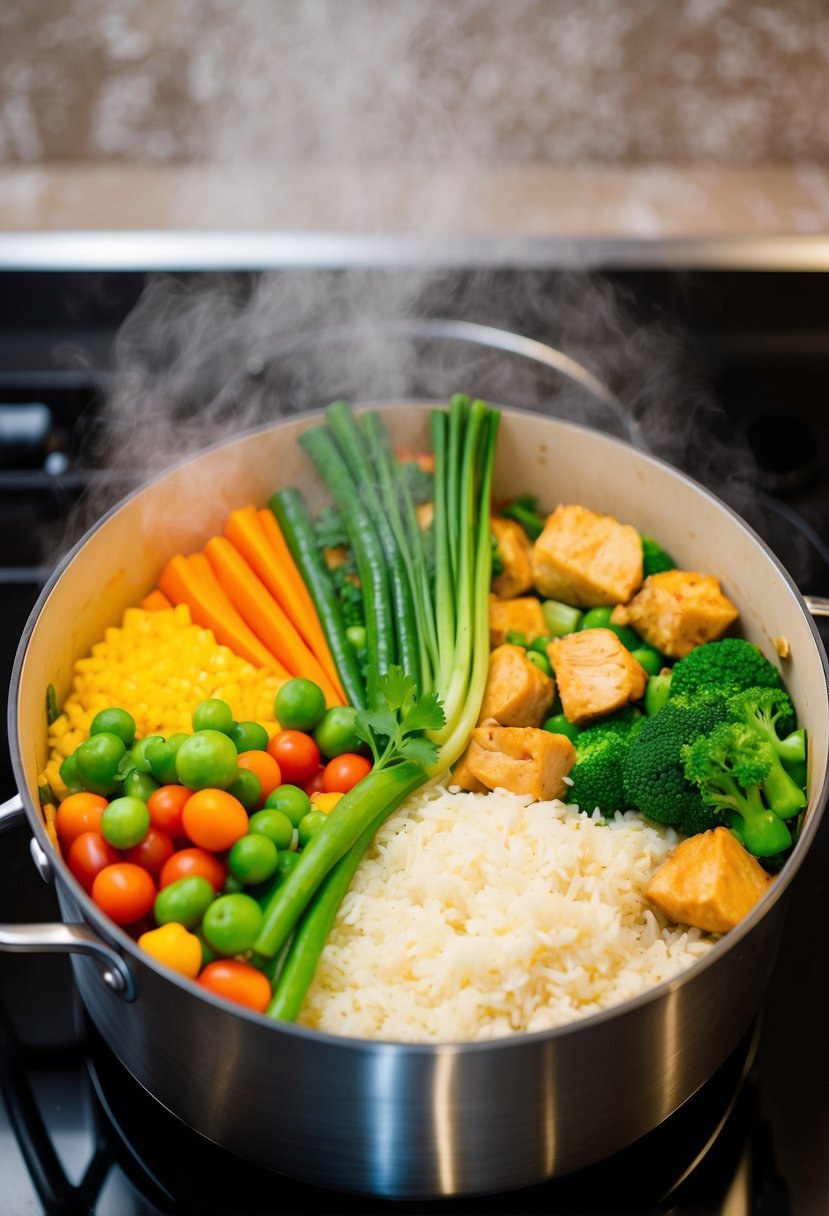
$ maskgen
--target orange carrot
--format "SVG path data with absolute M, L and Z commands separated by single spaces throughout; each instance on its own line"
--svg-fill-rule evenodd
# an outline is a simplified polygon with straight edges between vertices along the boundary
M 173 604 L 187 603 L 194 622 L 212 630 L 218 643 L 226 645 L 238 655 L 259 667 L 269 667 L 286 680 L 290 674 L 248 627 L 230 602 L 217 580 L 205 555 L 199 553 L 188 557 L 179 554 L 170 559 L 159 580 L 159 587 Z
M 140 601 L 139 607 L 145 610 L 154 611 L 170 609 L 174 606 L 162 591 L 156 588 Z
M 225 527 L 225 535 L 251 567 L 289 618 L 311 652 L 315 655 L 334 686 L 344 696 L 340 680 L 314 605 L 271 511 L 258 512 L 254 506 L 231 512 Z M 275 544 L 266 531 L 261 516 L 267 516 L 277 531 L 279 543 Z
M 226 537 L 212 537 L 205 547 L 205 554 L 230 602 L 257 637 L 275 653 L 292 675 L 304 677 L 317 683 L 324 692 L 327 705 L 338 705 L 344 702 L 315 656 L 308 648 L 286 614 L 238 551 Z

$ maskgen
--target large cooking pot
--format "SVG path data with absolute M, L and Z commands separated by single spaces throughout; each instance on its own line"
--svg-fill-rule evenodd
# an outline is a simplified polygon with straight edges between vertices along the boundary
M 36 779 L 46 760 L 45 689 L 53 682 L 61 699 L 69 690 L 73 663 L 151 587 L 170 553 L 195 549 L 220 528 L 230 508 L 265 499 L 279 486 L 296 483 L 322 499 L 311 465 L 295 441 L 315 418 L 304 416 L 271 425 L 210 449 L 137 492 L 92 530 L 57 571 L 33 612 L 18 651 L 11 687 L 9 730 L 15 772 L 40 872 L 55 877 L 64 925 L 0 927 L 0 949 L 71 949 L 78 988 L 93 1021 L 122 1063 L 157 1100 L 206 1137 L 256 1162 L 321 1185 L 400 1198 L 490 1192 L 533 1183 L 593 1163 L 650 1131 L 692 1095 L 731 1053 L 756 1013 L 773 964 L 789 888 L 812 842 L 827 796 L 829 721 L 826 660 L 815 628 L 798 590 L 764 543 L 715 497 L 669 466 L 607 435 L 534 414 L 505 409 L 496 462 L 496 496 L 532 493 L 551 509 L 558 502 L 582 502 L 659 538 L 683 567 L 714 573 L 740 608 L 743 634 L 776 660 L 775 639 L 789 641 L 783 674 L 810 739 L 810 801 L 799 840 L 783 871 L 754 911 L 687 972 L 627 1003 L 552 1031 L 472 1044 L 410 1045 L 332 1037 L 236 1009 L 160 967 L 97 909 L 50 845 L 39 810 Z M 427 440 L 429 406 L 423 402 L 380 408 L 396 440 L 416 447 Z

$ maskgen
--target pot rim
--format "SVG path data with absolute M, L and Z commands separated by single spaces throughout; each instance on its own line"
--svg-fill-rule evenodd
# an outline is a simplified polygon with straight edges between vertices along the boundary
M 322 419 L 324 408 L 296 412 L 217 441 L 177 461 L 123 497 L 92 525 L 60 561 L 38 597 L 20 636 L 10 679 L 7 723 L 13 773 L 31 829 L 52 863 L 55 877 L 81 907 L 84 917 L 105 940 L 116 943 L 135 963 L 151 969 L 162 979 L 212 1004 L 223 1013 L 233 1013 L 260 1026 L 333 1047 L 371 1052 L 391 1050 L 414 1055 L 477 1053 L 508 1047 L 516 1049 L 570 1034 L 593 1031 L 613 1018 L 635 1014 L 641 1007 L 668 996 L 691 979 L 729 955 L 785 894 L 811 846 L 829 798 L 829 768 L 819 791 L 813 791 L 811 808 L 788 861 L 760 901 L 736 928 L 726 934 L 697 962 L 635 997 L 547 1030 L 519 1032 L 486 1040 L 425 1042 L 356 1038 L 275 1020 L 241 1006 L 234 1006 L 182 976 L 178 976 L 138 948 L 136 941 L 101 912 L 71 872 L 47 834 L 40 809 L 33 802 L 20 756 L 17 715 L 21 676 L 28 645 L 41 612 L 69 565 L 89 541 L 115 514 L 167 476 L 206 455 L 239 440 L 295 422 Z M 542 417 L 561 427 L 594 436 L 638 456 L 667 471 L 732 517 L 750 536 L 787 587 L 796 606 L 806 620 L 821 663 L 826 693 L 829 701 L 829 662 L 817 627 L 794 580 L 773 551 L 741 515 L 703 485 L 668 462 L 616 436 L 527 407 L 496 406 L 505 415 Z M 365 408 L 434 407 L 440 402 L 421 398 L 401 398 L 390 401 L 360 401 L 353 406 L 358 413 Z

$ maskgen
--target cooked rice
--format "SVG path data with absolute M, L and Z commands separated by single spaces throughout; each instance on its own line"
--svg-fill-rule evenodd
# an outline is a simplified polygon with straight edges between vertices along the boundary
M 671 924 L 643 897 L 650 878 L 678 841 L 675 832 L 647 824 L 635 813 L 620 814 L 607 824 L 559 801 L 538 802 L 500 790 L 487 795 L 455 792 L 436 784 L 416 794 L 386 823 L 358 871 L 324 951 L 299 1022 L 334 1034 L 402 1041 L 465 1041 L 552 1028 L 636 996 L 701 959 L 716 939 L 699 931 Z

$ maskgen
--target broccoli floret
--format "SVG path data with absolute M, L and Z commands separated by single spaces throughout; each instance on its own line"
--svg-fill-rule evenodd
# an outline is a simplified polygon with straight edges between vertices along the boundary
M 796 722 L 794 707 L 787 693 L 783 689 L 754 687 L 737 694 L 729 701 L 729 709 L 734 718 L 760 730 L 771 744 L 782 762 L 799 763 L 806 759 L 805 730 L 795 730 Z
M 782 688 L 782 680 L 776 667 L 764 657 L 759 648 L 742 639 L 728 638 L 700 645 L 673 666 L 670 699 L 682 694 L 694 694 L 715 690 L 727 696 L 755 687 Z
M 706 805 L 724 814 L 734 834 L 749 852 L 759 857 L 772 857 L 791 846 L 791 836 L 782 818 L 776 813 L 766 782 L 775 765 L 779 765 L 772 746 L 756 729 L 741 722 L 726 722 L 682 749 L 685 777 L 697 786 Z M 765 806 L 764 793 L 771 805 Z
M 629 704 L 622 708 L 602 718 L 581 730 L 579 738 L 586 744 L 607 736 L 617 736 L 630 741 L 644 723 L 644 717 L 641 712 Z
M 697 788 L 686 780 L 683 768 L 682 748 L 727 719 L 727 706 L 724 697 L 701 696 L 693 699 L 682 697 L 669 701 L 652 717 L 646 718 L 628 750 L 624 764 L 624 780 L 627 805 L 638 809 L 648 818 L 692 835 L 719 825 L 722 821 L 722 813 L 706 807 Z
M 568 800 L 576 803 L 583 812 L 591 813 L 596 807 L 605 815 L 611 816 L 627 807 L 623 777 L 624 761 L 628 751 L 628 745 L 623 737 L 611 732 L 595 735 L 586 742 L 582 742 L 591 731 L 584 731 L 576 739 L 577 762 L 569 774 L 573 784 L 568 794 Z
M 643 557 L 643 578 L 658 573 L 676 569 L 677 565 L 673 558 L 652 539 L 644 535 L 640 535 Z

